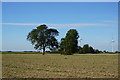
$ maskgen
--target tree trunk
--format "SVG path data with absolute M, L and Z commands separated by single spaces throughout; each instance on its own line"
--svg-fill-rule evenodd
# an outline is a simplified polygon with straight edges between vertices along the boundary
M 43 55 L 45 55 L 45 47 L 43 47 Z

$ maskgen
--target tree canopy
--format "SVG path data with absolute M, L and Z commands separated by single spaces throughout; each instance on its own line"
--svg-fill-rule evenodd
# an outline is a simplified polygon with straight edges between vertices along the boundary
M 83 53 L 89 53 L 90 52 L 89 47 L 88 43 L 87 45 L 86 43 L 83 47 Z
M 62 50 L 64 50 L 65 54 L 70 55 L 76 52 L 77 52 L 78 48 L 78 40 L 77 40 L 79 37 L 78 33 L 76 29 L 70 29 L 67 33 L 64 39 L 63 37 L 61 40 L 61 44 L 60 45 Z
M 51 50 L 55 47 L 58 47 L 58 43 L 56 38 L 54 37 L 59 35 L 59 32 L 55 29 L 48 29 L 48 27 L 44 24 L 39 26 L 35 29 L 34 29 L 30 32 L 29 33 L 27 36 L 27 40 L 28 40 L 33 44 L 31 45 L 35 45 L 35 47 L 33 48 L 41 50 L 42 48 L 43 50 L 43 56 L 45 53 L 45 49 L 48 48 Z
M 61 42 L 59 44 L 56 38 L 57 35 L 58 37 L 59 33 L 56 29 L 51 29 L 50 27 L 50 29 L 44 24 L 42 25 L 41 25 L 37 27 L 30 32 L 29 33 L 27 36 L 27 40 L 29 40 L 32 44 L 33 46 L 34 44 L 34 48 L 39 50 L 43 50 L 43 56 L 45 53 L 46 48 L 48 48 L 52 51 L 59 51 L 62 53 L 60 54 L 71 55 L 74 53 L 78 53 L 77 52 L 80 54 L 85 53 L 98 53 L 101 51 L 93 49 L 92 47 L 87 44 L 86 43 L 83 47 L 79 46 L 78 45 L 78 40 L 79 36 L 77 30 L 75 29 L 70 29 L 66 34 L 65 38 L 61 38 Z
M 83 48 L 79 46 L 78 49 L 79 54 L 83 54 L 84 52 L 84 54 L 87 53 L 96 53 L 96 51 L 92 48 L 94 47 L 92 47 L 87 44 L 86 43 L 83 47 Z

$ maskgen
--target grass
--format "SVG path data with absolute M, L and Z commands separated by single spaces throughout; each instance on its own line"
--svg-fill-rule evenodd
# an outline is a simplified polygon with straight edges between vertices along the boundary
M 42 54 L 2 54 L 2 74 L 3 78 L 117 78 L 118 76 L 118 55 L 116 54 L 85 54 L 77 55 L 79 54 L 64 56 L 66 55 L 54 54 L 47 54 L 43 56 Z
M 43 53 L 37 52 L 2 52 L 2 54 L 41 54 Z
M 7 52 L 0 52 L 0 54 L 42 54 L 42 52 L 9 52 L 5 51 Z M 112 53 L 109 52 L 105 53 L 84 53 L 87 54 L 120 54 L 118 53 Z M 62 54 L 58 51 L 54 52 L 50 52 L 46 54 Z M 79 53 L 74 53 L 77 54 Z

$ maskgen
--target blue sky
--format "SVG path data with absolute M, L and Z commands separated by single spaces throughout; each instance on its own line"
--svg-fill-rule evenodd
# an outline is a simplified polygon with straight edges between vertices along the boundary
M 43 24 L 43 23 L 48 25 L 49 28 L 55 28 L 59 31 L 59 35 L 57 38 L 59 42 L 61 38 L 65 37 L 66 32 L 70 29 L 77 29 L 78 32 L 80 37 L 83 39 L 82 44 L 82 45 L 87 44 L 94 47 L 96 49 L 102 50 L 106 50 L 111 51 L 111 44 L 112 36 L 115 41 L 114 48 L 116 50 L 117 50 L 118 44 L 118 4 L 117 2 L 92 2 L 84 2 L 86 3 L 80 2 L 69 2 L 71 3 L 65 2 L 57 2 L 59 3 L 51 2 L 44 2 L 46 3 L 40 2 L 37 3 L 33 2 L 24 2 L 20 3 L 7 2 L 9 3 L 3 2 L 2 5 L 2 36 L 3 36 L 2 40 L 3 46 L 3 50 L 16 50 L 20 51 L 27 50 L 34 50 L 34 46 L 32 46 L 30 42 L 26 40 L 27 35 L 31 30 L 36 28 L 38 25 Z
M 2 0 L 2 2 L 118 2 L 120 0 Z

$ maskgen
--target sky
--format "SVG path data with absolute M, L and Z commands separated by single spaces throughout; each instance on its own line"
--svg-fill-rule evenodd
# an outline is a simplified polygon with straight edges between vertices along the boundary
M 116 2 L 20 2 L 3 2 L 2 5 L 2 50 L 16 51 L 35 50 L 33 45 L 28 41 L 27 42 L 26 38 L 29 32 L 33 29 L 34 29 L 41 24 L 45 24 L 49 27 L 47 28 L 54 28 L 58 30 L 59 32 L 59 36 L 55 38 L 57 38 L 59 42 L 61 38 L 65 37 L 66 34 L 69 29 L 76 29 L 78 32 L 81 39 L 82 37 L 81 46 L 85 45 L 83 44 L 88 44 L 91 46 L 96 49 L 103 50 L 111 51 L 112 49 L 112 39 L 116 40 L 115 41 L 114 46 L 114 51 L 118 50 L 118 3 Z M 80 43 L 77 44 L 80 45 Z
M 120 1 L 120 0 L 0 0 L 3 2 L 116 2 Z

